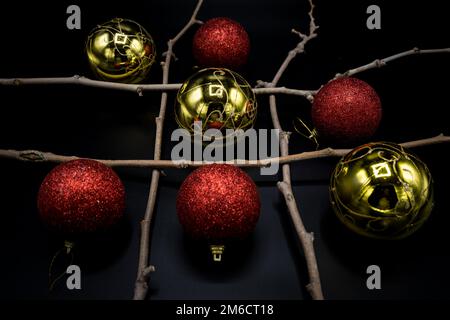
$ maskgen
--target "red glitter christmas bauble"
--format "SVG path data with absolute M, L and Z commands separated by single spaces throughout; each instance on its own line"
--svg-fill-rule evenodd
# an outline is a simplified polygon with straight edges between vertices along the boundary
M 125 207 L 125 192 L 123 184 L 114 171 L 105 165 L 97 161 L 84 159 L 70 161 L 59 165 L 47 175 L 41 185 L 39 190 L 37 203 L 41 219 L 53 230 L 67 234 L 74 234 L 92 232 L 105 229 L 115 224 L 123 215 Z
M 370 85 L 363 81 L 355 78 L 347 77 L 334 80 L 330 82 L 320 89 L 314 100 L 312 111 L 312 120 L 320 136 L 328 140 L 339 142 L 349 142 L 360 141 L 370 137 L 375 133 L 381 120 L 382 114 L 381 102 L 377 93 Z
M 260 212 L 260 201 L 256 185 L 247 174 L 236 166 L 224 164 L 213 164 L 198 168 L 189 175 L 182 184 L 177 197 L 176 206 L 179 220 L 186 232 L 196 239 L 216 240 L 233 239 L 242 239 L 251 233 L 255 228 Z
M 245 64 L 247 61 L 250 49 L 250 42 L 248 34 L 242 26 L 237 22 L 227 18 L 219 17 L 210 19 L 199 28 L 196 33 L 193 40 L 193 54 L 198 63 L 204 67 L 223 67 L 231 69 L 237 69 Z

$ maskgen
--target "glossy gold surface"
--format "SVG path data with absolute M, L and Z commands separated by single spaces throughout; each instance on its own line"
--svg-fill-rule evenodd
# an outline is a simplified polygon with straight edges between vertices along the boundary
M 423 162 L 399 145 L 391 143 L 381 142 L 365 144 L 353 150 L 341 159 L 331 177 L 330 192 L 332 206 L 338 218 L 350 229 L 361 235 L 369 237 L 384 239 L 395 239 L 407 237 L 418 229 L 430 215 L 433 205 L 433 190 L 431 173 Z
M 257 108 L 256 99 L 251 87 L 245 79 L 235 72 L 227 69 L 219 68 L 207 68 L 199 71 L 183 83 L 177 95 L 175 110 L 176 120 L 180 127 L 184 128 L 194 133 L 194 121 L 202 121 L 202 128 L 203 132 L 208 129 L 218 129 L 223 131 L 226 129 L 247 129 L 253 126 L 257 113 Z
M 86 50 L 90 66 L 97 78 L 106 81 L 128 83 L 137 83 L 143 80 L 148 74 L 156 56 L 155 46 L 152 38 L 148 32 L 141 26 L 137 23 L 131 20 L 116 18 L 98 26 L 91 31 L 86 42 Z

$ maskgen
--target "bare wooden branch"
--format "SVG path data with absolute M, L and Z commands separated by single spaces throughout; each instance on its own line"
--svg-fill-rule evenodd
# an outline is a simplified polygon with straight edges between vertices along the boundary
M 146 84 L 132 84 L 116 83 L 91 79 L 77 75 L 70 77 L 30 78 L 4 78 L 0 79 L 0 85 L 5 86 L 45 85 L 75 85 L 98 88 L 134 92 L 142 96 L 144 92 L 159 91 L 178 91 L 182 84 L 178 83 Z M 371 69 L 383 67 L 388 63 L 398 59 L 413 55 L 445 53 L 450 53 L 450 48 L 430 49 L 424 49 L 415 48 L 381 59 L 377 59 L 367 64 L 347 71 L 343 73 L 337 73 L 333 79 L 354 75 Z M 295 95 L 304 97 L 311 101 L 318 90 L 305 90 L 282 87 L 276 87 L 276 84 L 265 82 L 259 81 L 253 90 L 255 94 L 278 94 Z M 315 33 L 311 35 L 306 36 L 295 30 L 291 31 L 303 40 L 294 49 L 289 52 L 288 59 L 286 59 L 274 79 L 277 84 L 279 79 L 290 62 L 298 53 L 304 52 L 304 46 L 308 41 L 317 36 Z M 167 51 L 162 55 L 166 58 Z M 202 23 L 196 19 L 195 23 Z M 172 58 L 174 56 L 172 51 Z
M 280 94 L 293 95 L 305 97 L 305 98 L 309 100 L 318 92 L 315 90 L 308 90 L 292 89 L 284 87 L 265 87 L 263 88 L 253 88 L 253 92 L 258 95 L 261 94 Z
M 326 148 L 316 151 L 310 151 L 278 157 L 255 160 L 248 160 L 236 159 L 215 163 L 222 163 L 235 165 L 241 167 L 257 167 L 255 168 L 268 167 L 274 163 L 285 164 L 292 163 L 300 161 L 328 157 L 340 157 L 346 155 L 352 149 L 341 149 Z M 120 160 L 92 159 L 111 167 L 146 168 L 157 168 L 159 169 L 172 168 L 182 169 L 187 168 L 195 168 L 206 165 L 211 164 L 211 162 L 201 161 L 191 161 L 185 160 L 181 161 L 163 160 L 142 160 L 138 159 Z M 32 162 L 36 163 L 41 162 L 60 163 L 82 158 L 76 156 L 70 156 L 58 155 L 50 152 L 46 152 L 35 150 L 12 150 L 0 149 L 0 158 L 13 159 L 28 162 Z M 434 137 L 408 142 L 400 143 L 403 147 L 412 148 L 444 143 L 450 143 L 450 136 L 440 135 Z
M 155 207 L 160 174 L 159 170 L 153 169 L 152 176 L 144 219 L 141 223 L 141 234 L 139 256 L 138 272 L 135 285 L 134 300 L 141 300 L 145 299 L 148 291 L 148 280 L 150 273 L 145 271 L 149 269 L 150 237 L 150 229 Z M 168 41 L 168 48 L 165 54 L 165 60 L 162 64 L 163 72 L 163 79 L 162 84 L 166 85 L 169 81 L 169 72 L 171 60 L 173 56 L 173 47 L 176 43 L 187 31 L 190 27 L 198 23 L 197 15 L 204 0 L 199 0 L 191 17 L 187 23 L 176 36 Z M 167 91 L 162 91 L 160 109 L 159 115 L 156 119 L 156 134 L 154 152 L 154 160 L 160 160 L 161 154 L 161 150 L 163 127 L 167 103 Z
M 309 34 L 305 35 L 293 29 L 292 32 L 298 35 L 301 39 L 301 40 L 294 49 L 291 50 L 274 77 L 272 81 L 269 85 L 271 87 L 275 87 L 286 69 L 290 63 L 295 57 L 296 55 L 305 51 L 305 45 L 311 40 L 317 36 L 316 30 L 317 32 L 318 27 L 315 23 L 313 13 L 314 5 L 311 0 L 309 0 L 310 5 L 311 9 L 309 13 L 310 21 Z
M 313 235 L 307 231 L 303 223 L 291 185 L 291 176 L 289 164 L 283 164 L 282 169 L 283 177 L 282 181 L 278 182 L 278 187 L 284 197 L 290 216 L 295 228 L 304 253 L 309 276 L 309 282 L 307 289 L 314 300 L 323 300 L 324 298 L 321 286 L 320 276 L 313 244 Z M 311 40 L 317 36 L 316 32 L 318 28 L 315 23 L 313 12 L 314 6 L 312 0 L 309 0 L 310 6 L 309 16 L 310 20 L 309 33 L 305 34 L 295 30 L 291 30 L 299 36 L 301 40 L 293 50 L 291 50 L 275 75 L 271 83 L 265 85 L 267 87 L 275 87 L 290 63 L 298 54 L 304 52 L 306 44 Z M 275 95 L 270 95 L 269 99 L 270 107 L 270 111 L 274 128 L 280 130 L 280 150 L 283 157 L 289 155 L 289 139 L 290 133 L 283 131 L 278 115 Z
M 131 84 L 107 82 L 107 81 L 92 80 L 81 76 L 76 75 L 71 77 L 39 78 L 8 78 L 0 79 L 0 85 L 7 86 L 48 85 L 77 85 L 81 86 L 99 88 L 122 91 L 134 92 L 141 96 L 142 96 L 144 92 L 161 91 L 178 91 L 182 84 L 181 83 L 153 84 Z M 258 95 L 271 94 L 281 94 L 302 96 L 307 98 L 313 96 L 317 92 L 314 90 L 302 90 L 283 87 L 265 88 L 257 87 L 253 89 L 254 93 Z
M 437 144 L 441 143 L 450 142 L 450 136 L 445 136 L 442 132 L 440 135 L 430 138 L 423 139 L 407 142 L 401 143 L 402 146 L 406 148 L 411 148 L 420 147 L 424 146 Z
M 384 66 L 388 63 L 398 59 L 413 55 L 427 54 L 446 53 L 450 53 L 450 48 L 434 49 L 420 49 L 416 47 L 412 49 L 381 59 L 377 59 L 372 62 L 367 64 L 347 71 L 343 73 L 339 73 L 333 78 L 336 79 L 342 77 L 352 76 L 361 72 L 376 68 L 380 68 Z
M 106 81 L 94 80 L 78 75 L 75 75 L 71 77 L 39 78 L 16 78 L 0 79 L 0 85 L 5 86 L 15 86 L 38 85 L 76 85 L 90 87 L 133 92 L 139 95 L 146 91 L 155 91 L 178 90 L 182 85 L 177 83 L 173 84 L 137 84 L 115 83 Z

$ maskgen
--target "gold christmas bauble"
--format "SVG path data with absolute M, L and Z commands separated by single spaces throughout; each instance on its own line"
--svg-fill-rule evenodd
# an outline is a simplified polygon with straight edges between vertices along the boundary
M 207 129 L 218 129 L 224 131 L 227 129 L 240 129 L 244 130 L 252 127 L 256 118 L 257 110 L 257 105 L 255 96 L 250 85 L 244 78 L 234 71 L 222 68 L 208 68 L 199 71 L 184 82 L 177 95 L 175 110 L 176 120 L 180 127 L 187 129 L 190 133 L 194 133 L 194 122 L 201 121 L 203 135 Z
M 151 35 L 140 25 L 134 21 L 120 18 L 115 18 L 105 23 L 99 25 L 90 32 L 86 44 L 86 50 L 90 66 L 94 73 L 99 79 L 113 82 L 132 83 L 137 83 L 143 80 L 148 74 L 156 56 L 155 46 Z
M 332 174 L 330 188 L 331 204 L 339 220 L 350 229 L 363 236 L 382 239 L 400 239 L 408 236 L 420 228 L 430 215 L 433 205 L 433 190 L 431 174 L 425 164 L 398 144 L 383 142 L 369 143 L 356 148 L 341 159 Z

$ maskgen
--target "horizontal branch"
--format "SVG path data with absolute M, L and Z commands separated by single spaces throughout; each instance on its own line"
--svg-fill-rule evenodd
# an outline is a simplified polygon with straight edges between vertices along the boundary
M 182 84 L 181 83 L 165 84 L 128 84 L 94 80 L 76 75 L 71 77 L 39 78 L 10 78 L 0 79 L 0 85 L 7 86 L 19 86 L 42 85 L 75 85 L 89 87 L 99 88 L 123 91 L 127 91 L 136 93 L 140 95 L 147 91 L 178 91 Z M 283 87 L 276 87 L 272 88 L 254 88 L 253 90 L 255 94 L 281 94 L 294 95 L 308 97 L 312 96 L 317 92 L 313 90 L 300 90 Z
M 416 47 L 410 50 L 405 51 L 382 59 L 377 59 L 367 64 L 347 71 L 343 73 L 337 73 L 334 79 L 342 77 L 346 77 L 354 75 L 371 69 L 380 68 L 384 66 L 388 63 L 401 58 L 413 55 L 427 54 L 446 53 L 450 53 L 450 48 L 434 49 L 420 49 Z
M 154 91 L 177 90 L 181 87 L 181 84 L 131 84 L 117 83 L 90 79 L 82 76 L 75 75 L 71 77 L 39 78 L 20 78 L 0 79 L 0 85 L 7 86 L 43 85 L 76 85 L 90 87 L 134 92 L 140 95 L 145 91 Z
M 237 159 L 220 162 L 235 165 L 241 167 L 268 167 L 275 163 L 284 164 L 311 159 L 329 157 L 340 157 L 346 155 L 352 149 L 340 149 L 327 148 L 315 151 L 311 151 L 279 157 L 256 160 L 245 160 Z M 164 160 L 141 160 L 137 159 L 125 160 L 115 160 L 93 159 L 111 167 L 159 168 L 161 169 L 168 168 L 194 168 L 210 164 L 213 162 L 201 161 L 190 161 L 184 160 L 180 161 Z M 76 156 L 68 156 L 58 155 L 53 153 L 34 150 L 10 150 L 0 149 L 0 158 L 7 158 L 30 162 L 46 162 L 61 163 L 81 158 Z M 401 145 L 408 148 L 419 147 L 423 146 L 450 142 L 450 136 L 440 135 L 434 137 L 402 143 Z
M 301 96 L 307 98 L 308 100 L 312 98 L 317 92 L 316 90 L 306 90 L 292 89 L 284 87 L 264 87 L 262 88 L 253 88 L 253 92 L 256 94 L 281 94 L 292 95 Z
M 69 77 L 30 78 L 4 78 L 0 79 L 0 86 L 18 86 L 41 85 L 75 85 L 98 88 L 132 92 L 142 96 L 144 92 L 159 91 L 177 91 L 181 87 L 182 83 L 154 84 L 127 84 L 110 82 L 90 79 L 79 75 Z M 390 62 L 408 56 L 421 54 L 444 53 L 450 53 L 450 48 L 436 49 L 422 49 L 415 48 L 381 59 L 377 59 L 367 64 L 347 71 L 343 73 L 337 73 L 334 79 L 347 76 L 351 76 L 371 69 L 383 67 Z M 262 83 L 253 88 L 254 93 L 264 95 L 281 94 L 301 96 L 306 98 L 311 101 L 318 90 L 306 90 L 294 89 L 283 87 L 274 87 L 272 83 Z M 296 54 L 299 49 L 303 50 L 304 44 L 292 51 L 292 55 Z M 282 76 L 277 76 L 276 79 Z M 294 33 L 298 33 L 296 30 Z

